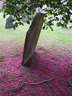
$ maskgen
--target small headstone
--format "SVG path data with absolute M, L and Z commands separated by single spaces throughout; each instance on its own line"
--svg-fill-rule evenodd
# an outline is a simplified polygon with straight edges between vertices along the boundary
M 22 65 L 27 65 L 28 60 L 30 59 L 34 52 L 37 44 L 37 40 L 38 41 L 41 30 L 43 23 L 43 14 L 42 13 L 38 13 L 35 17 L 34 20 L 33 20 L 31 25 L 26 35 L 26 37 L 25 41 L 23 54 Z
M 6 22 L 5 29 L 9 29 L 12 28 L 13 22 L 13 18 L 11 14 L 6 20 Z

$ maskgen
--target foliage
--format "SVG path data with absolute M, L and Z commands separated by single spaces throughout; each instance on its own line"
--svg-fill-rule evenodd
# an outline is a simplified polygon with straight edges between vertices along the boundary
M 65 25 L 67 28 L 67 24 L 70 22 L 71 24 L 72 20 L 71 18 L 72 16 L 72 0 L 0 0 L 0 1 L 4 3 L 2 4 L 3 6 L 2 10 L 4 11 L 4 17 L 7 15 L 12 15 L 14 16 L 14 20 L 15 24 L 14 22 L 14 27 L 17 27 L 19 25 L 23 25 L 23 22 L 21 22 L 22 18 L 26 18 L 26 17 L 29 19 L 26 19 L 26 22 L 29 24 L 32 19 L 33 17 L 34 19 L 35 13 L 36 15 L 39 11 L 40 12 L 44 14 L 44 24 L 43 29 L 47 29 L 49 26 L 52 30 L 51 26 L 53 25 L 53 21 L 57 21 L 57 26 L 63 26 L 64 22 L 66 25 Z M 71 25 L 70 28 L 72 28 Z
M 4 56 L 0 54 L 0 59 L 3 59 Z

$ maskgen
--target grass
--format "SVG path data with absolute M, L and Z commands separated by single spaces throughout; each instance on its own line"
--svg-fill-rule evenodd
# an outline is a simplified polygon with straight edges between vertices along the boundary
M 51 42 L 49 43 L 53 42 L 56 42 L 66 44 L 71 44 L 72 42 L 72 29 L 63 29 L 60 27 L 56 27 L 56 25 L 53 26 L 54 30 L 54 31 L 49 30 L 51 29 L 46 30 L 42 30 L 40 35 L 39 42 L 40 43 L 45 43 L 48 42 L 46 43 Z M 26 34 L 27 30 L 28 30 L 30 25 L 26 24 L 24 25 L 26 26 L 20 26 L 17 28 L 15 29 L 17 30 L 11 29 L 5 29 L 5 27 L 6 17 L 5 20 L 1 14 L 0 15 L 0 21 L 1 19 L 0 28 L 0 40 L 4 40 L 8 42 L 16 41 L 21 40 L 19 41 L 24 41 Z

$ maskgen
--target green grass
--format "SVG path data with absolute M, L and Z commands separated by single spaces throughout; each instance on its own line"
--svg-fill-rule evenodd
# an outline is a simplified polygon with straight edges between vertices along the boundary
M 60 27 L 56 27 L 56 25 L 53 26 L 54 30 L 54 31 L 49 30 L 51 29 L 46 30 L 42 30 L 40 35 L 39 42 L 39 43 L 52 42 L 57 42 L 65 44 L 71 44 L 72 42 L 72 29 L 63 29 Z M 5 20 L 1 14 L 0 15 L 0 40 L 4 40 L 8 42 L 16 41 L 21 40 L 19 41 L 24 41 L 25 39 L 26 33 L 29 28 L 29 25 L 27 24 L 24 25 L 26 26 L 20 26 L 17 28 L 15 29 L 17 30 L 11 29 L 5 29 L 5 25 L 6 19 Z

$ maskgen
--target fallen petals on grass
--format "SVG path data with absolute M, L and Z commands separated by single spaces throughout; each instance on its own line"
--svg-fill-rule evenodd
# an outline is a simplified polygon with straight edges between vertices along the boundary
M 0 50 L 0 54 L 3 54 L 3 58 L 0 58 L 4 61 L 0 62 L 0 95 L 5 96 L 38 96 L 71 96 L 72 92 L 72 89 L 66 85 L 70 82 L 72 82 L 72 50 L 67 50 L 62 47 L 63 49 L 62 51 L 62 49 L 58 47 L 57 51 L 54 46 L 54 48 L 49 46 L 46 46 L 46 48 L 41 47 L 41 48 L 36 49 L 35 52 L 31 58 L 30 62 L 30 66 L 29 67 L 25 67 L 21 65 L 23 49 L 22 43 L 14 42 L 10 44 L 4 41 L 5 42 L 0 43 L 1 48 Z M 22 82 L 36 83 L 40 82 L 44 80 L 47 80 L 53 77 L 55 77 L 55 79 L 51 81 L 42 83 L 42 84 L 33 85 L 29 85 L 25 84 L 18 90 L 14 91 L 16 92 L 13 91 L 24 83 Z M 12 91 L 10 93 L 10 90 L 14 90 Z M 72 83 L 69 83 L 70 84 Z

